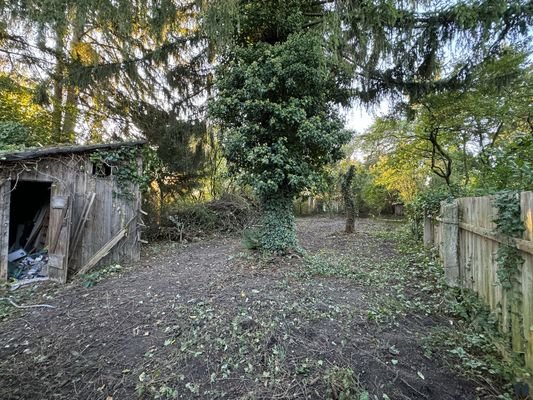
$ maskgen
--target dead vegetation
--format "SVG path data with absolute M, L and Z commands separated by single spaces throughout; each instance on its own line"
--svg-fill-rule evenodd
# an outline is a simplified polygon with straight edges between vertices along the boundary
M 99 281 L 95 286 L 86 289 L 75 282 L 46 301 L 56 309 L 31 309 L 21 317 L 3 322 L 0 328 L 0 367 L 4 384 L 0 388 L 0 397 L 4 399 L 56 398 L 61 399 L 308 399 L 498 399 L 506 382 L 498 373 L 486 381 L 465 369 L 453 369 L 463 361 L 456 361 L 451 332 L 464 332 L 461 320 L 447 308 L 451 303 L 445 299 L 437 265 L 416 257 L 413 252 L 399 253 L 398 243 L 389 236 L 398 224 L 358 219 L 354 235 L 344 235 L 342 219 L 308 218 L 298 222 L 300 241 L 309 253 L 301 257 L 290 256 L 270 258 L 242 251 L 238 240 L 219 237 L 190 244 L 162 243 L 149 248 L 141 264 Z M 436 332 L 447 336 L 449 349 L 441 349 L 430 340 Z M 34 299 L 26 298 L 25 304 L 41 302 L 37 292 Z M 474 348 L 464 346 L 466 354 L 474 354 Z M 487 346 L 477 351 L 490 353 Z
M 159 226 L 153 226 L 147 229 L 146 236 L 152 241 L 189 241 L 215 234 L 240 232 L 253 224 L 258 216 L 258 206 L 250 200 L 240 196 L 231 194 L 225 194 L 218 199 L 206 203 L 184 204 L 168 211 Z

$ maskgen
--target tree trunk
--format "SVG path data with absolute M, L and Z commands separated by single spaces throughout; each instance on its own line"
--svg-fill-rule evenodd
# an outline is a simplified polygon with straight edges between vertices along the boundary
M 66 95 L 64 109 L 64 113 L 62 131 L 62 138 L 64 142 L 74 142 L 76 138 L 75 130 L 78 114 L 78 90 L 75 83 L 71 77 L 71 71 L 67 69 L 68 75 Z M 77 20 L 77 8 L 72 9 L 73 19 L 73 28 L 72 37 L 69 46 L 69 53 L 72 55 L 76 47 L 81 41 L 84 28 L 83 24 Z
M 260 243 L 262 250 L 270 252 L 277 252 L 284 253 L 293 250 L 299 249 L 295 231 L 295 220 L 293 210 L 293 197 L 284 193 L 279 193 L 272 196 L 266 196 L 261 199 L 262 210 L 261 223 L 262 227 L 261 230 Z
M 63 83 L 65 66 L 63 58 L 64 42 L 64 30 L 60 27 L 56 27 L 56 42 L 55 46 L 56 56 L 56 64 L 54 74 L 52 75 L 54 90 L 52 105 L 53 107 L 52 113 L 53 133 L 53 141 L 56 143 L 62 143 L 62 130 L 63 108 Z
M 468 166 L 467 155 L 467 148 L 466 150 L 467 140 L 466 135 L 463 135 L 462 151 L 463 153 L 463 163 L 465 179 L 464 185 L 466 188 L 469 184 L 470 179 Z
M 62 133 L 62 142 L 66 142 L 70 143 L 75 142 L 75 127 L 77 119 L 78 112 L 77 105 L 77 96 L 76 89 L 71 83 L 67 88 L 67 92 L 64 110 L 64 115 Z
M 342 192 L 345 209 L 346 218 L 345 233 L 353 233 L 355 224 L 355 219 L 356 209 L 352 186 L 355 170 L 355 166 L 352 165 L 344 176 L 342 184 Z

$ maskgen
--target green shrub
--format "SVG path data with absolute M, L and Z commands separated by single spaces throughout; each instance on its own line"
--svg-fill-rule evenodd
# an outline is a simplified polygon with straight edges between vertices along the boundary
M 257 229 L 256 229 L 250 228 L 252 229 L 248 229 L 243 232 L 243 240 L 242 242 L 244 247 L 249 250 L 258 250 L 261 246 L 261 232 Z

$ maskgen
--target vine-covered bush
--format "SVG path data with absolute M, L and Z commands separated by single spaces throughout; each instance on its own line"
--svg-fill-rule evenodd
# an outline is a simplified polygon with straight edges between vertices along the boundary
M 132 185 L 138 185 L 143 191 L 147 186 L 152 178 L 145 168 L 141 169 L 138 162 L 139 158 L 144 156 L 142 147 L 136 146 L 124 146 L 111 150 L 99 150 L 91 154 L 91 161 L 103 164 L 111 168 L 113 176 L 117 183 L 118 189 L 117 196 L 132 198 Z
M 514 243 L 513 238 L 521 238 L 525 229 L 521 219 L 520 197 L 520 193 L 516 191 L 505 191 L 495 196 L 494 204 L 498 210 L 498 214 L 494 221 L 496 224 L 496 231 L 507 238 L 507 244 L 500 244 L 497 254 L 498 269 L 497 273 L 499 281 L 503 288 L 508 292 L 512 292 L 514 288 L 520 285 L 519 277 L 524 260 L 519 251 Z
M 435 217 L 439 214 L 442 201 L 451 201 L 456 197 L 446 188 L 440 188 L 435 190 L 428 190 L 417 195 L 412 202 L 407 205 L 406 210 L 411 227 L 412 234 L 418 239 L 422 238 L 424 217 L 428 216 Z

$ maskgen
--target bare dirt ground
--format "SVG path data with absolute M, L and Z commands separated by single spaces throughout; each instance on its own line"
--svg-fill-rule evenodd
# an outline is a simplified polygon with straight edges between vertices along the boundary
M 358 220 L 355 235 L 343 235 L 343 219 L 309 218 L 297 221 L 300 243 L 309 253 L 307 257 L 291 256 L 268 259 L 242 249 L 239 238 L 215 238 L 186 245 L 168 243 L 150 246 L 140 264 L 123 269 L 121 274 L 107 277 L 93 287 L 85 288 L 77 280 L 66 287 L 49 286 L 28 292 L 25 303 L 48 303 L 56 309 L 32 308 L 0 323 L 0 399 L 103 399 L 107 400 L 168 398 L 237 399 L 458 399 L 494 398 L 475 383 L 458 376 L 437 355 L 429 356 L 423 341 L 430 330 L 448 324 L 447 320 L 433 316 L 421 306 L 406 308 L 401 304 L 418 304 L 418 291 L 404 275 L 395 273 L 410 262 L 398 254 L 395 243 L 384 233 L 396 229 L 398 224 L 365 220 Z

